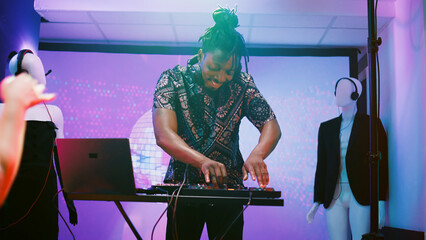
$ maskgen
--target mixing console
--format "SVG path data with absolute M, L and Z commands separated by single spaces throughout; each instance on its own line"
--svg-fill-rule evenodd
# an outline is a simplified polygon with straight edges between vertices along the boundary
M 228 197 L 247 197 L 260 198 L 281 198 L 281 191 L 276 191 L 272 188 L 256 188 L 236 187 L 232 188 L 228 187 L 220 188 L 215 188 L 211 185 L 207 184 L 185 184 L 180 191 L 180 195 L 193 196 L 205 196 Z M 158 185 L 154 185 L 149 189 L 150 193 L 155 194 L 162 194 L 167 193 L 171 195 L 180 188 L 180 184 L 162 184 Z

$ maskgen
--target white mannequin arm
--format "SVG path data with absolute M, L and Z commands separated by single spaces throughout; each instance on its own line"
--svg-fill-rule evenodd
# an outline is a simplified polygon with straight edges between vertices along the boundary
M 317 202 L 315 202 L 309 211 L 306 216 L 306 220 L 307 220 L 309 224 L 313 222 L 315 216 L 320 204 Z
M 380 230 L 381 229 L 384 227 L 385 221 L 385 201 L 379 201 L 379 207 L 378 205 L 379 209 L 378 208 L 379 212 L 379 219 L 378 217 L 379 222 L 378 225 Z
M 54 108 L 53 120 L 55 124 L 58 129 L 56 130 L 56 134 L 57 134 L 56 138 L 64 138 L 64 124 L 63 115 L 61 109 L 58 107 L 53 105 L 52 108 L 53 110 Z

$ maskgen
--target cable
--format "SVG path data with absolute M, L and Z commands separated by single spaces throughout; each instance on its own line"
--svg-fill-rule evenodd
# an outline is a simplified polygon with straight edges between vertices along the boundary
M 169 206 L 169 204 L 162 213 L 154 225 L 154 226 L 151 233 L 151 240 L 153 240 L 154 232 L 157 225 L 163 216 L 166 212 Z
M 175 237 L 175 238 L 173 239 L 178 240 L 177 225 L 176 220 L 176 216 L 177 204 L 178 200 L 181 190 L 187 179 L 187 173 L 189 165 L 190 164 L 186 164 L 186 166 L 184 174 L 184 178 L 177 192 L 176 198 L 173 210 L 173 215 L 172 220 Z
M 175 194 L 176 194 L 176 198 L 174 207 L 173 208 L 172 227 L 174 235 L 174 239 L 178 239 L 177 229 L 175 216 L 176 216 L 177 201 L 181 190 L 185 183 L 187 179 L 187 174 L 188 166 L 189 166 L 187 163 L 184 174 L 184 178 L 178 189 L 174 190 L 166 208 L 160 216 L 158 220 L 156 222 L 152 230 L 151 235 L 151 240 L 153 240 L 153 237 L 155 229 L 157 225 L 163 216 L 169 208 L 172 205 Z M 165 192 L 168 194 L 168 193 L 166 190 Z
M 175 237 L 174 238 L 175 240 L 179 240 L 178 239 L 177 225 L 176 216 L 177 204 L 180 192 L 184 184 L 184 182 L 183 181 L 179 188 L 176 195 L 175 203 L 173 209 L 172 221 L 173 227 L 173 232 Z
M 72 236 L 74 240 L 75 240 L 75 237 L 72 231 L 64 218 L 59 209 L 59 208 L 55 206 L 60 216 L 68 229 Z M 64 188 L 61 189 L 53 196 L 52 201 L 54 201 L 54 200 L 58 195 L 58 194 L 64 190 Z
M 380 118 L 380 103 L 381 95 L 380 97 L 381 89 L 380 78 L 380 74 L 379 57 L 377 52 L 376 56 L 377 66 L 377 117 Z
M 342 127 L 342 125 L 339 133 L 340 138 L 341 137 L 342 131 L 349 127 L 353 122 L 356 114 L 355 109 L 356 111 L 356 106 L 354 106 L 353 111 L 353 113 L 351 117 L 351 120 L 346 126 Z M 342 124 L 343 122 L 343 114 L 342 116 Z
M 376 24 L 375 25 L 375 31 L 377 34 L 377 12 L 378 0 L 376 0 L 375 5 L 375 14 L 374 12 L 375 15 L 374 16 Z
M 378 50 L 376 54 L 377 72 L 377 117 L 380 118 L 380 83 L 380 72 L 379 57 Z M 376 33 L 377 31 L 377 15 L 378 1 L 380 0 L 376 0 L 375 5 L 375 16 L 374 16 L 376 20 Z
M 27 216 L 39 199 L 43 192 L 47 184 L 51 169 L 53 161 L 53 159 L 51 155 L 51 159 L 48 172 L 46 177 L 42 188 L 37 197 L 31 205 L 27 212 L 20 218 L 16 221 L 12 223 L 5 227 L 0 228 L 0 231 L 3 231 L 17 224 L 21 221 Z M 53 148 L 52 151 L 53 153 Z
M 30 212 L 34 206 L 38 201 L 42 194 L 43 193 L 48 181 L 51 170 L 53 163 L 53 147 L 52 145 L 52 150 L 51 152 L 49 168 L 43 185 L 42 188 L 37 197 L 31 205 L 27 212 L 20 218 L 16 221 L 10 224 L 5 227 L 0 228 L 0 231 L 3 231 L 17 224 L 22 221 L 25 217 L 27 217 Z M 53 124 L 53 120 L 45 102 L 43 100 L 43 103 L 46 109 L 50 119 Z
M 356 114 L 355 111 L 356 109 L 356 105 L 353 110 L 353 114 L 352 115 L 351 120 L 346 126 L 342 128 L 342 126 L 339 132 L 339 138 L 341 142 L 342 132 L 342 131 L 349 127 L 352 123 L 353 124 L 354 119 Z M 342 191 L 342 184 L 339 179 L 339 184 L 340 190 L 338 196 L 335 198 L 333 197 L 334 200 L 337 200 L 339 198 Z M 343 122 L 343 115 L 342 117 L 342 124 Z
M 53 124 L 54 122 L 51 116 L 50 111 L 49 111 L 47 106 L 45 102 L 44 100 L 43 103 L 46 109 L 50 119 Z
M 379 120 L 380 118 L 380 108 L 381 90 L 380 67 L 379 58 L 379 54 L 377 50 L 376 57 L 377 75 L 377 80 L 376 78 L 377 84 L 377 116 L 376 116 Z M 380 0 L 376 0 L 375 5 L 375 14 L 376 24 L 377 22 L 377 11 L 378 1 Z M 376 25 L 376 33 L 377 31 L 377 23 Z M 378 44 L 380 43 L 379 41 Z
M 151 240 L 153 240 L 153 237 L 155 229 L 159 222 L 170 206 L 174 197 L 175 193 L 176 193 L 177 189 L 172 193 L 171 199 L 168 201 L 168 205 L 167 206 L 156 222 L 154 225 L 154 226 L 151 233 Z M 167 194 L 168 196 L 168 193 L 166 190 Z
M 220 240 L 222 240 L 227 233 L 233 225 L 236 222 L 243 212 L 247 209 L 251 202 L 252 198 L 252 191 L 250 191 L 249 200 L 247 204 L 243 209 L 237 216 L 233 221 L 228 227 L 223 234 L 219 239 Z M 212 240 L 216 240 L 217 239 L 217 235 L 216 237 Z

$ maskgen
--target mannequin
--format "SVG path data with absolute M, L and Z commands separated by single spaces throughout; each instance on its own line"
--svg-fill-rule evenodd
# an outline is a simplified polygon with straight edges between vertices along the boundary
M 341 110 L 341 116 L 321 123 L 318 136 L 318 160 L 315 178 L 314 197 L 314 204 L 306 216 L 308 223 L 312 222 L 320 204 L 324 204 L 329 235 L 330 239 L 346 239 L 350 231 L 353 239 L 361 239 L 363 234 L 370 232 L 369 179 L 369 166 L 368 162 L 369 144 L 369 116 L 357 112 L 357 101 L 362 92 L 362 86 L 359 80 L 352 78 L 341 78 L 335 83 L 335 96 L 336 104 Z M 385 219 L 385 203 L 388 184 L 387 161 L 387 138 L 382 123 L 378 120 L 379 136 L 379 150 L 382 155 L 379 167 L 379 227 L 383 228 Z
M 55 138 L 63 138 L 63 116 L 61 111 L 56 105 L 47 105 L 43 102 L 29 108 L 25 114 L 26 128 L 22 158 L 21 163 L 14 185 L 13 185 L 0 213 L 0 239 L 28 239 L 42 236 L 43 239 L 58 239 L 58 215 L 57 208 L 58 202 L 57 198 L 53 200 L 57 190 L 57 179 L 52 157 L 52 152 Z M 18 74 L 21 72 L 26 72 L 40 84 L 45 85 L 46 81 L 43 65 L 39 57 L 29 50 L 25 49 L 16 54 L 10 56 L 9 69 L 12 74 Z M 0 112 L 4 105 L 0 104 Z

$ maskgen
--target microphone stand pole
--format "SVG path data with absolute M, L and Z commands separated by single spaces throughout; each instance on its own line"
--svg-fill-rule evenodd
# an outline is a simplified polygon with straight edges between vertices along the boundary
M 370 233 L 363 235 L 362 239 L 385 239 L 378 231 L 378 169 L 380 157 L 380 153 L 378 152 L 377 123 L 377 96 L 376 67 L 376 58 L 381 39 L 377 39 L 377 27 L 374 0 L 368 0 L 368 29 L 369 34 L 368 41 L 368 53 L 369 79 L 370 101 L 370 151 L 369 155 L 370 173 Z

